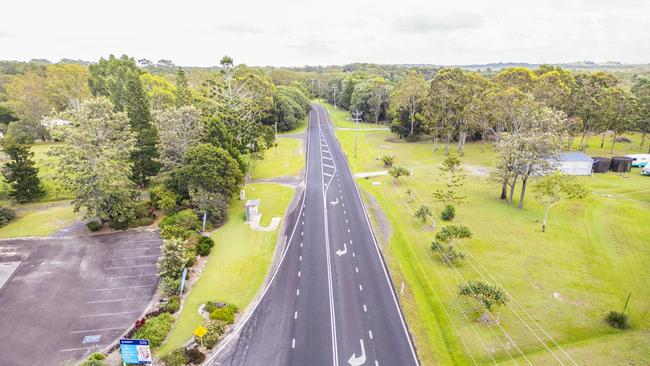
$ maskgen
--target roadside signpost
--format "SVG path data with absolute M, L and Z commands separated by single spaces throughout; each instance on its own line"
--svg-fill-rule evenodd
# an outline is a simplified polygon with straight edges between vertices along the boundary
M 149 340 L 145 339 L 120 339 L 120 349 L 123 365 L 141 365 L 152 364 L 152 357 L 149 344 Z
M 185 281 L 187 274 L 187 267 L 183 268 L 183 269 L 180 286 L 179 289 L 179 295 L 182 295 L 185 283 Z

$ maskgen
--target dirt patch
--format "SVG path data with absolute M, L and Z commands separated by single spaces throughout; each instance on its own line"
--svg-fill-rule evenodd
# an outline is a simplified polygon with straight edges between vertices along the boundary
M 473 165 L 463 164 L 463 166 L 471 175 L 485 177 L 489 176 L 489 169 L 488 167 Z
M 373 219 L 373 227 L 378 240 L 381 247 L 383 248 L 387 245 L 392 233 L 392 228 L 390 223 L 387 217 L 379 205 L 374 197 L 366 192 L 363 192 L 363 196 L 368 204 L 368 209 L 370 210 L 370 214 Z

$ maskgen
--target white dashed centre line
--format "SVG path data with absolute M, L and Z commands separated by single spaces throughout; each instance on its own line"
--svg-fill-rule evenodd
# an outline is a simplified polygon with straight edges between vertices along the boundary
M 294 319 L 297 319 L 298 312 L 296 310 L 294 313 Z
M 369 332 L 369 338 L 372 339 L 373 339 L 373 335 L 371 330 L 367 331 Z
M 301 271 L 298 271 L 298 277 L 301 277 Z
M 295 338 L 293 338 L 292 341 L 292 349 L 295 349 Z
M 364 312 L 367 312 L 367 308 L 365 304 L 363 306 Z
M 298 290 L 297 288 L 296 295 L 297 296 L 299 296 L 300 292 L 299 288 Z
M 352 252 L 353 257 L 355 257 L 355 252 Z
M 359 284 L 359 289 L 362 293 L 363 289 L 363 288 L 361 284 Z
M 302 256 L 299 256 L 299 261 L 302 261 Z
M 359 273 L 358 267 L 355 267 L 356 274 L 357 273 Z

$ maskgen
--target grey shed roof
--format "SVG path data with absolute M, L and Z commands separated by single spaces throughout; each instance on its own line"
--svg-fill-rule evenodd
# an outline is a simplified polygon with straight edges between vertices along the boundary
M 581 152 L 564 152 L 559 154 L 558 159 L 560 161 L 569 161 L 578 162 L 576 161 L 584 162 L 588 162 L 593 163 L 594 160 L 589 156 Z
M 247 200 L 245 207 L 251 206 L 258 206 L 260 204 L 260 200 L 258 199 Z

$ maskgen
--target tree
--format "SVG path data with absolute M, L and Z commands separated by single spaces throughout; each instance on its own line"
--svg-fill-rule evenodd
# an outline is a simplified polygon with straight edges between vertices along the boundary
M 456 245 L 461 239 L 471 238 L 472 234 L 469 228 L 463 225 L 446 225 L 437 234 L 436 232 L 435 240 L 432 244 L 432 250 L 441 254 L 443 262 L 450 265 L 455 265 L 464 259 L 464 254 L 456 249 Z
M 427 92 L 427 86 L 422 76 L 415 71 L 411 71 L 406 78 L 399 82 L 391 94 L 390 101 L 391 114 L 393 117 L 393 121 L 391 125 L 391 130 L 401 136 L 409 138 L 414 138 L 424 132 L 421 125 L 423 101 Z
M 442 165 L 439 169 L 440 171 L 440 178 L 444 181 L 445 189 L 438 189 L 432 194 L 435 201 L 447 204 L 455 205 L 459 205 L 463 203 L 466 197 L 460 194 L 459 190 L 461 189 L 464 184 L 465 175 L 461 166 L 461 163 L 458 157 L 451 155 L 446 158 L 442 163 Z
M 394 166 L 390 168 L 389 173 L 393 178 L 393 183 L 396 185 L 400 177 L 405 176 L 409 176 L 411 172 L 407 169 L 401 166 Z
M 47 66 L 45 75 L 46 79 L 46 85 L 48 96 L 55 108 L 60 111 L 69 108 L 78 110 L 81 106 L 82 101 L 88 99 L 91 94 L 88 85 L 88 81 L 89 73 L 87 68 L 81 65 L 75 64 L 53 64 Z
M 140 77 L 143 87 L 150 102 L 152 110 L 160 110 L 170 108 L 177 105 L 177 94 L 176 96 L 177 89 L 173 84 L 163 77 L 159 75 L 155 75 L 147 73 L 142 73 Z
M 240 169 L 238 163 L 230 155 L 226 150 L 209 144 L 199 144 L 189 148 L 184 154 L 182 166 L 175 169 L 172 174 L 172 179 L 176 185 L 174 189 L 177 193 L 183 197 L 189 198 L 189 193 L 190 189 L 196 189 L 200 188 L 208 192 L 219 193 L 228 201 L 237 192 L 243 181 L 244 176 Z
M 202 232 L 205 232 L 206 223 L 208 219 L 215 224 L 221 224 L 226 218 L 228 205 L 223 196 L 219 193 L 213 192 L 209 192 L 200 187 L 198 188 L 190 188 L 190 195 L 191 201 L 196 210 L 203 216 L 202 228 Z
M 200 120 L 200 111 L 192 106 L 183 106 L 178 108 L 170 108 L 153 112 L 153 121 L 159 136 L 159 140 L 160 160 L 165 170 L 169 171 L 176 167 L 181 165 L 184 154 L 190 146 L 198 142 L 202 135 L 204 125 Z
M 167 239 L 164 239 L 161 249 L 161 255 L 157 263 L 157 267 L 161 277 L 166 278 L 178 279 L 182 276 L 182 271 L 188 259 L 186 252 L 185 243 L 182 239 L 176 238 L 171 238 Z
M 51 103 L 45 86 L 46 80 L 44 76 L 35 72 L 15 76 L 10 83 L 6 85 L 6 93 L 8 97 L 8 105 L 20 121 L 15 123 L 14 128 L 18 127 L 26 133 L 36 138 L 47 139 L 47 132 L 42 124 L 42 120 L 44 116 L 52 112 L 54 106 Z
M 85 102 L 79 111 L 72 111 L 65 114 L 73 123 L 67 126 L 59 126 L 57 133 L 64 141 L 64 145 L 52 147 L 51 153 L 59 159 L 60 163 L 57 167 L 57 177 L 62 183 L 63 187 L 74 195 L 73 203 L 76 212 L 85 207 L 85 218 L 109 219 L 116 216 L 115 212 L 111 213 L 105 211 L 105 202 L 115 198 L 114 193 L 131 189 L 132 185 L 129 177 L 131 173 L 130 155 L 134 148 L 134 138 L 126 113 L 116 112 L 111 102 L 105 98 L 95 98 Z
M 255 154 L 264 151 L 273 141 L 273 129 L 269 126 L 265 126 L 264 122 L 273 123 L 274 108 L 273 97 L 276 88 L 269 77 L 258 70 L 254 70 L 242 65 L 235 66 L 232 58 L 225 56 L 221 59 L 222 72 L 206 82 L 206 87 L 203 91 L 210 104 L 208 108 L 226 127 L 233 138 L 238 150 L 243 153 Z
M 3 174 L 10 187 L 9 195 L 18 202 L 21 203 L 34 201 L 44 196 L 45 192 L 41 185 L 38 175 L 38 168 L 34 167 L 33 154 L 29 146 L 10 142 L 4 142 L 3 149 L 10 159 L 4 166 Z
M 580 73 L 575 75 L 575 87 L 572 92 L 570 100 L 569 115 L 579 117 L 582 122 L 583 130 L 579 148 L 584 151 L 587 147 L 589 139 L 592 133 L 603 129 L 607 123 L 606 116 L 608 113 L 607 107 L 608 105 L 605 100 L 607 96 L 607 89 L 617 86 L 618 80 L 614 76 L 605 72 L 597 72 L 593 73 Z
M 632 92 L 638 106 L 638 119 L 637 128 L 641 131 L 642 135 L 640 146 L 642 149 L 645 142 L 647 133 L 650 133 L 650 79 L 641 78 L 632 88 Z M 650 154 L 650 147 L 648 151 Z
M 127 84 L 127 95 L 126 108 L 132 130 L 135 134 L 135 148 L 130 156 L 133 163 L 131 179 L 135 183 L 141 187 L 145 187 L 151 176 L 157 175 L 161 165 L 158 161 L 159 155 L 157 147 L 159 141 L 157 129 L 151 124 L 150 107 L 149 101 L 144 89 L 138 73 L 129 73 Z
M 126 110 L 129 98 L 128 83 L 133 79 L 132 74 L 139 75 L 141 71 L 138 68 L 133 58 L 124 55 L 117 59 L 114 55 L 110 55 L 108 59 L 101 58 L 97 64 L 92 64 L 88 67 L 90 75 L 88 82 L 91 91 L 94 96 L 105 96 L 109 98 L 118 111 L 122 111 Z
M 191 91 L 189 85 L 185 71 L 181 68 L 178 68 L 176 75 L 176 91 L 175 93 L 177 106 L 181 107 L 182 106 L 190 105 L 192 101 Z
M 424 224 L 427 222 L 429 218 L 433 216 L 431 208 L 427 206 L 423 205 L 422 204 L 414 214 L 414 216 Z M 433 226 L 435 227 L 435 222 L 433 222 Z
M 459 285 L 459 295 L 469 297 L 475 300 L 484 310 L 480 319 L 485 323 L 489 323 L 492 316 L 491 311 L 499 306 L 505 305 L 509 300 L 504 290 L 500 287 L 488 284 L 482 281 L 469 281 L 466 283 Z M 498 322 L 498 318 L 494 320 Z
M 564 199 L 581 199 L 585 197 L 587 193 L 585 186 L 571 178 L 563 174 L 559 170 L 554 173 L 547 175 L 538 180 L 534 186 L 535 198 L 545 207 L 545 211 L 542 222 L 542 232 L 546 231 L 547 219 L 551 208 Z

